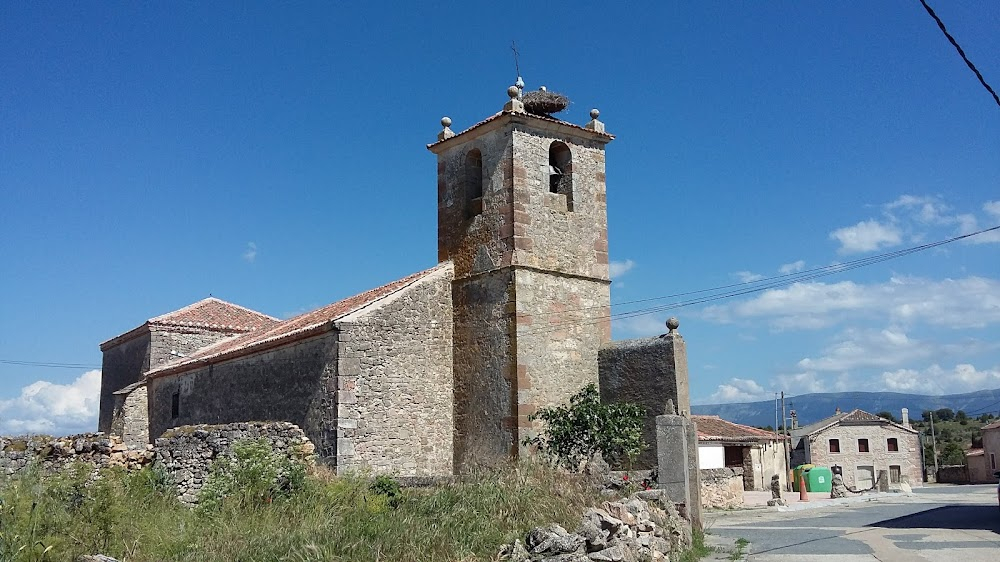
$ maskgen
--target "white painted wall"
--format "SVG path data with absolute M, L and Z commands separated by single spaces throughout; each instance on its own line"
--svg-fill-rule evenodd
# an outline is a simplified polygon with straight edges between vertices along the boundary
M 699 469 L 706 469 L 725 468 L 725 463 L 724 446 L 720 444 L 703 444 L 699 443 L 698 448 Z

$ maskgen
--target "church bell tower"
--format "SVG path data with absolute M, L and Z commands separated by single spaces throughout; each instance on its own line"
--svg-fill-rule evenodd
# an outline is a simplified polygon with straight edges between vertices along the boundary
M 605 145 L 615 138 L 606 132 L 596 109 L 583 127 L 550 116 L 569 102 L 562 96 L 546 91 L 525 92 L 520 86 L 510 86 L 504 109 L 456 135 L 446 116 L 437 142 L 427 146 L 438 158 L 438 260 L 454 262 L 453 297 L 455 405 L 455 470 L 477 464 L 488 464 L 520 455 L 523 439 L 533 436 L 537 426 L 528 417 L 542 407 L 564 403 L 585 385 L 598 382 L 598 348 L 610 339 L 610 289 L 606 206 Z

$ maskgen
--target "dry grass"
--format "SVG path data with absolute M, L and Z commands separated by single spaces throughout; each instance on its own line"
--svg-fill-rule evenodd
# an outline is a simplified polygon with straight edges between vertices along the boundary
M 257 505 L 226 505 L 217 512 L 205 513 L 181 507 L 158 476 L 149 470 L 138 473 L 108 472 L 99 483 L 87 486 L 84 471 L 47 480 L 34 473 L 3 484 L 0 493 L 5 508 L 0 523 L 0 542 L 27 536 L 34 527 L 33 539 L 53 548 L 47 560 L 71 560 L 80 554 L 100 552 L 125 562 L 164 561 L 314 561 L 492 561 L 499 547 L 535 526 L 556 522 L 573 529 L 585 507 L 601 501 L 582 479 L 542 465 L 526 463 L 511 467 L 478 470 L 447 485 L 405 490 L 397 508 L 390 508 L 385 496 L 370 493 L 367 477 L 338 477 L 321 468 L 307 478 L 304 488 L 288 497 Z M 23 553 L 3 560 L 34 560 Z

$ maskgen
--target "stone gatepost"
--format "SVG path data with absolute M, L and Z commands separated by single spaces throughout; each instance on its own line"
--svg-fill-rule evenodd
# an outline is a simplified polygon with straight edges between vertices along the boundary
M 700 476 L 697 467 L 697 441 L 695 424 L 687 417 L 674 414 L 656 416 L 656 442 L 658 487 L 664 490 L 673 502 L 685 504 L 687 516 L 695 528 L 702 528 L 701 519 Z

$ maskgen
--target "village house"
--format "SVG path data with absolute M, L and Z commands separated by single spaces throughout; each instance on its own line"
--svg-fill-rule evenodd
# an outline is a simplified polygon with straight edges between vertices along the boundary
M 970 449 L 967 453 L 967 464 L 969 481 L 973 483 L 995 483 L 999 480 L 996 474 L 1000 465 L 1000 421 L 996 421 L 982 427 L 982 448 Z
M 791 429 L 791 464 L 793 468 L 801 464 L 811 464 L 833 468 L 838 466 L 842 471 L 845 485 L 856 490 L 862 490 L 874 487 L 880 471 L 886 471 L 890 484 L 897 484 L 904 480 L 912 486 L 918 486 L 922 484 L 921 457 L 919 432 L 910 427 L 907 410 L 903 409 L 902 423 L 896 423 L 859 409 L 848 412 L 838 412 L 834 415 L 809 425 Z
M 599 383 L 604 400 L 636 399 L 647 407 L 646 434 L 655 440 L 655 419 L 669 402 L 681 416 L 690 412 L 684 343 L 674 320 L 662 337 L 611 343 L 605 148 L 613 139 L 593 109 L 583 126 L 552 118 L 559 97 L 511 86 L 502 110 L 456 134 L 446 116 L 436 141 L 426 147 L 436 156 L 437 186 L 426 191 L 438 203 L 436 266 L 284 321 L 212 297 L 156 318 L 103 343 L 100 430 L 121 433 L 125 442 L 139 447 L 178 425 L 251 421 L 287 421 L 297 424 L 314 443 L 319 459 L 339 472 L 356 469 L 416 476 L 447 475 L 471 466 L 520 456 L 540 426 L 529 417 L 542 407 L 562 403 L 589 383 Z M 646 452 L 644 462 L 655 466 L 656 454 Z
M 768 431 L 723 420 L 719 416 L 701 415 L 691 415 L 697 429 L 699 469 L 738 468 L 743 470 L 744 490 L 769 490 L 772 476 L 778 474 L 783 490 L 787 480 L 787 473 L 785 467 L 785 442 L 774 431 Z

